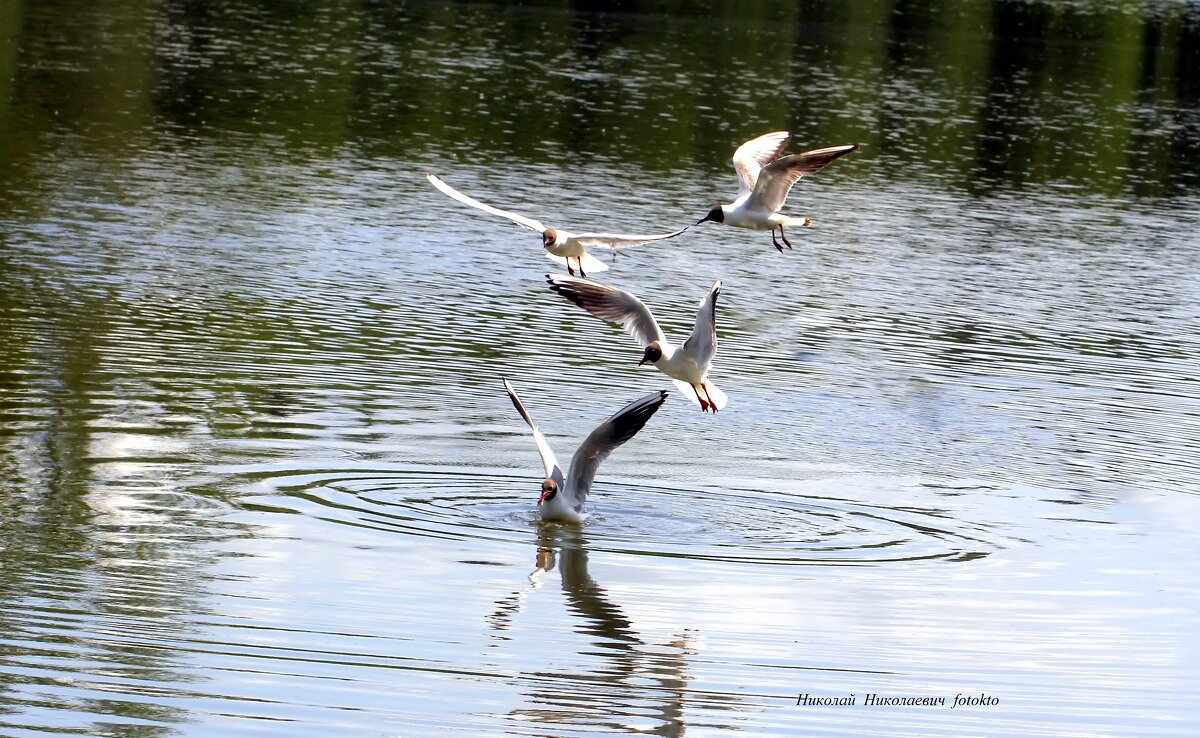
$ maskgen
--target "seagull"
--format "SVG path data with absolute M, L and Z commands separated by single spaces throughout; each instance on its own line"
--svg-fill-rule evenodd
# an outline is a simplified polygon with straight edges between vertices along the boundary
M 727 404 L 727 395 L 706 379 L 717 348 L 715 305 L 721 288 L 721 281 L 715 281 L 700 305 L 693 331 L 681 347 L 675 347 L 667 339 L 649 309 L 635 296 L 616 288 L 590 280 L 560 275 L 546 275 L 551 289 L 600 318 L 623 326 L 645 350 L 639 365 L 649 362 L 668 376 L 686 397 L 699 404 L 702 411 L 710 410 L 714 414 Z
M 499 209 L 482 203 L 452 188 L 434 173 L 426 172 L 425 176 L 435 187 L 453 199 L 492 214 L 506 218 L 523 227 L 535 231 L 541 232 L 543 245 L 551 259 L 566 266 L 572 276 L 575 272 L 570 261 L 574 259 L 581 276 L 586 276 L 585 269 L 594 272 L 606 271 L 609 267 L 588 253 L 585 249 L 600 247 L 616 250 L 677 236 L 687 230 L 689 226 L 670 233 L 642 235 L 603 233 L 574 233 L 547 227 L 539 221 L 511 212 Z
M 775 237 L 775 229 L 779 230 L 783 243 L 792 248 L 784 233 L 784 227 L 800 226 L 807 227 L 811 225 L 811 218 L 793 218 L 779 214 L 793 185 L 805 175 L 816 173 L 837 159 L 858 149 L 855 144 L 828 147 L 780 157 L 790 140 L 790 134 L 784 130 L 765 134 L 742 144 L 735 152 L 732 160 L 739 179 L 738 198 L 731 204 L 717 204 L 697 224 L 709 221 L 756 230 L 770 229 L 774 247 L 782 253 L 783 248 Z
M 507 379 L 502 379 L 506 391 L 514 406 L 531 429 L 544 466 L 546 478 L 542 485 L 538 506 L 542 519 L 581 522 L 583 518 L 583 507 L 599 465 L 615 449 L 634 437 L 665 401 L 668 393 L 660 390 L 633 401 L 598 426 L 574 453 L 566 480 L 551 448 Z

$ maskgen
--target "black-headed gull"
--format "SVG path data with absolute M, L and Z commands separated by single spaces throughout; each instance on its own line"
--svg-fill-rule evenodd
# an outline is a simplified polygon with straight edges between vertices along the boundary
M 716 303 L 721 287 L 720 280 L 714 283 L 700 305 L 692 333 L 681 347 L 675 347 L 668 341 L 651 312 L 637 297 L 616 288 L 590 280 L 558 275 L 546 275 L 553 290 L 601 319 L 622 325 L 645 350 L 639 365 L 649 362 L 669 377 L 684 395 L 700 406 L 702 410 L 711 410 L 714 414 L 726 405 L 728 396 L 706 379 L 717 348 L 716 323 Z
M 779 214 L 793 185 L 805 175 L 816 173 L 835 160 L 858 149 L 856 144 L 828 147 L 780 157 L 790 140 L 790 134 L 784 130 L 763 135 L 742 144 L 734 153 L 733 164 L 739 178 L 739 191 L 737 199 L 733 203 L 716 205 L 697 224 L 710 221 L 732 226 L 757 230 L 770 230 L 775 248 L 782 252 L 783 248 L 774 236 L 776 228 L 787 247 L 792 248 L 784 233 L 784 227 L 811 226 L 811 218 L 794 218 Z
M 583 506 L 600 463 L 615 449 L 634 437 L 664 402 L 668 393 L 664 391 L 654 392 L 630 403 L 594 429 L 573 455 L 568 473 L 565 478 L 552 450 L 507 379 L 503 379 L 504 386 L 514 406 L 531 429 L 544 466 L 546 476 L 538 503 L 540 515 L 543 519 L 579 522 L 583 519 Z
M 452 188 L 433 173 L 426 172 L 425 176 L 435 187 L 453 199 L 491 214 L 506 218 L 520 226 L 541 233 L 543 245 L 551 259 L 566 266 L 570 274 L 576 273 L 571 264 L 571 259 L 575 260 L 581 276 L 586 276 L 586 271 L 599 272 L 609 269 L 604 263 L 587 253 L 587 248 L 598 248 L 620 249 L 674 237 L 686 231 L 688 226 L 674 232 L 648 235 L 601 233 L 594 232 L 574 233 L 548 227 L 536 220 L 484 204 Z

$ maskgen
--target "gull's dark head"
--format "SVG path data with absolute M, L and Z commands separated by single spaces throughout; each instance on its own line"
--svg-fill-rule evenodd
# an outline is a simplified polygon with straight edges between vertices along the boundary
M 645 349 L 644 354 L 638 365 L 640 366 L 648 362 L 653 364 L 657 362 L 661 359 L 663 354 L 662 349 L 658 341 L 652 341 Z
M 556 481 L 552 478 L 547 478 L 542 485 L 542 492 L 538 502 L 539 506 L 555 497 L 559 491 Z
M 552 228 L 548 228 L 543 232 L 542 237 L 544 248 L 549 248 L 554 244 L 557 239 L 557 232 Z
M 697 221 L 697 225 L 707 221 L 711 221 L 719 223 L 723 223 L 724 217 L 723 206 L 719 204 L 711 209 L 703 218 Z

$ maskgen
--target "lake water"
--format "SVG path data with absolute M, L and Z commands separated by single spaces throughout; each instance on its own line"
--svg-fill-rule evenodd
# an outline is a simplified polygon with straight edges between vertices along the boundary
M 180 2 L 25 3 L 0 1 L 0 731 L 4 736 L 437 735 L 1192 736 L 1198 729 L 1200 663 L 1200 5 L 1180 2 L 833 2 L 456 4 Z M 798 184 L 785 211 L 815 219 L 781 255 L 766 234 L 704 224 L 676 239 L 626 251 L 598 278 L 643 296 L 672 336 L 683 337 L 709 284 L 723 280 L 713 379 L 731 398 L 720 415 L 703 414 L 674 393 L 644 431 L 603 464 L 583 526 L 539 524 L 540 465 L 532 440 L 499 384 L 508 376 L 564 461 L 595 425 L 629 401 L 669 385 L 628 337 L 548 291 L 539 236 L 450 201 L 420 176 L 429 169 L 477 198 L 568 227 L 651 232 L 684 226 L 736 191 L 730 156 L 739 142 L 779 128 L 794 132 L 793 151 L 854 141 L 863 149 Z M 946 698 L 943 706 L 881 704 L 894 697 Z M 988 703 L 953 707 L 957 694 Z

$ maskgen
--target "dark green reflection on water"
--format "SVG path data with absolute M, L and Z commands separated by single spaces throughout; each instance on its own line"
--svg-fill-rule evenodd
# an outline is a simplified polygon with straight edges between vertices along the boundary
M 1098 193 L 1178 194 L 1199 181 L 1200 12 L 1184 3 L 1089 3 L 856 1 L 791 3 L 581 3 L 562 13 L 555 4 L 351 3 L 156 3 L 111 1 L 81 9 L 72 3 L 4 4 L 0 50 L 0 117 L 6 130 L 0 152 L 4 191 L 23 191 L 19 164 L 52 152 L 57 134 L 79 135 L 92 147 L 126 147 L 147 137 L 225 138 L 235 133 L 253 134 L 282 156 L 355 148 L 374 156 L 405 156 L 428 150 L 457 150 L 485 160 L 554 160 L 569 150 L 664 171 L 700 163 L 713 170 L 724 168 L 733 144 L 768 127 L 788 127 L 809 144 L 856 140 L 900 178 L 922 171 L 950 186 L 975 190 L 1006 184 L 1064 182 Z
M 156 436 L 146 427 L 119 428 L 122 412 L 117 377 L 105 367 L 118 303 L 104 295 L 68 289 L 17 267 L 8 268 L 0 256 L 0 377 L 0 633 L 0 714 L 72 712 L 80 718 L 76 728 L 56 724 L 53 732 L 158 736 L 173 732 L 164 726 L 186 720 L 187 711 L 163 699 L 189 693 L 186 657 L 173 647 L 195 631 L 190 621 L 203 610 L 198 599 L 205 588 L 194 545 L 224 538 L 232 526 L 204 521 L 205 502 L 188 501 L 178 482 L 191 473 L 155 459 Z M 109 456 L 131 439 L 143 453 L 123 460 Z M 39 720 L 8 722 L 0 717 L 0 727 L 37 728 Z

